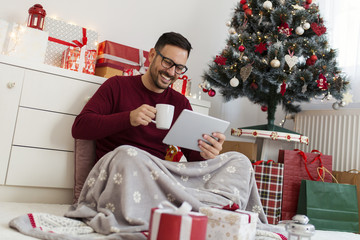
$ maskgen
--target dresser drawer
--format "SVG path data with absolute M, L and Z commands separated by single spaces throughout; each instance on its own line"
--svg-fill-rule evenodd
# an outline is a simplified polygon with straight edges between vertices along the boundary
M 59 151 L 40 149 L 23 147 L 13 146 L 6 183 L 8 185 L 42 187 L 61 188 L 73 188 L 74 170 L 74 153 L 72 152 Z
M 28 146 L 42 148 L 46 148 L 69 151 L 74 151 L 74 141 L 71 134 L 72 125 L 76 116 L 64 114 L 45 111 L 20 107 L 18 114 L 18 118 L 14 136 L 13 145 Z
M 40 109 L 78 115 L 88 100 L 95 92 L 99 88 L 100 84 L 91 83 L 83 81 L 50 74 L 30 70 L 26 70 L 25 75 L 24 82 L 20 106 L 23 106 Z

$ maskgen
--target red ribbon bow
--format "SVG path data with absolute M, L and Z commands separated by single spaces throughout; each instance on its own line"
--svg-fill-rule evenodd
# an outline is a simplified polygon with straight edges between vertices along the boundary
M 274 160 L 269 160 L 265 162 L 265 160 L 261 160 L 257 161 L 251 164 L 254 165 L 259 165 L 264 162 L 267 164 L 273 163 L 274 162 L 275 164 Z
M 311 153 L 318 153 L 318 156 L 315 157 L 314 160 L 313 160 L 309 163 L 312 164 L 316 161 L 319 160 L 320 164 L 320 168 L 317 180 L 316 181 L 318 181 L 320 180 L 320 176 L 324 175 L 323 174 L 323 164 L 321 159 L 322 153 L 320 151 L 316 150 L 312 150 Z M 315 181 L 316 180 L 311 176 L 309 169 L 308 171 L 307 163 L 308 163 L 306 154 L 302 151 L 298 149 L 294 149 L 295 151 L 299 151 L 299 153 L 304 161 L 305 165 L 305 170 L 306 168 L 307 173 L 311 180 Z
M 235 203 L 234 202 L 231 206 L 230 204 L 223 207 L 222 209 L 232 211 L 237 211 L 235 210 L 239 209 L 239 205 Z
M 56 43 L 68 46 L 76 47 L 80 47 L 80 48 L 86 45 L 87 45 L 87 40 L 88 42 L 86 28 L 82 28 L 83 35 L 82 40 L 82 42 L 77 41 L 79 40 L 75 40 L 71 41 L 74 43 L 64 41 L 60 39 L 54 38 L 49 36 L 48 39 L 49 41 L 56 42 Z

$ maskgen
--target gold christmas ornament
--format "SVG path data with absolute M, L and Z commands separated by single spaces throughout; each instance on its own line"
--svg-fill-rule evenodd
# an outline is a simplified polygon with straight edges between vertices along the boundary
M 280 67 L 280 61 L 275 57 L 270 63 L 271 67 L 276 68 Z
M 240 75 L 241 79 L 245 82 L 248 78 L 250 75 L 252 71 L 253 66 L 252 68 L 251 64 L 249 64 L 245 66 L 240 69 Z

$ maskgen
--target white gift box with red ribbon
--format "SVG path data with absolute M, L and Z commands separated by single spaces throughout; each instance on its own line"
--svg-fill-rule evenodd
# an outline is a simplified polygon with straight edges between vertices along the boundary
M 207 217 L 203 214 L 194 212 L 191 212 L 191 207 L 188 203 L 184 202 L 181 207 L 177 208 L 169 202 L 166 201 L 161 203 L 158 207 L 151 210 L 151 214 L 149 230 L 149 235 L 148 240 L 206 240 Z
M 49 17 L 45 17 L 44 26 L 44 32 L 48 32 L 49 35 L 48 39 L 48 43 L 45 56 L 45 63 L 51 65 L 59 67 L 61 66 L 63 53 L 70 46 L 74 47 L 78 47 L 82 48 L 86 46 L 87 50 L 97 50 L 98 33 L 92 30 L 87 29 L 83 27 L 68 23 L 67 22 Z
M 258 217 L 258 213 L 251 212 L 237 209 L 230 209 L 226 210 L 221 208 L 211 207 L 200 207 L 199 212 L 204 214 L 208 217 L 207 236 L 206 240 L 231 240 L 235 239 L 240 240 L 254 240 L 256 235 L 256 229 Z

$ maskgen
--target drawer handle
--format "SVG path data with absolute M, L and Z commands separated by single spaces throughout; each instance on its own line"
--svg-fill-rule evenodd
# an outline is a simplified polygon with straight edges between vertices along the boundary
M 8 82 L 7 87 L 10 89 L 15 87 L 15 82 Z

